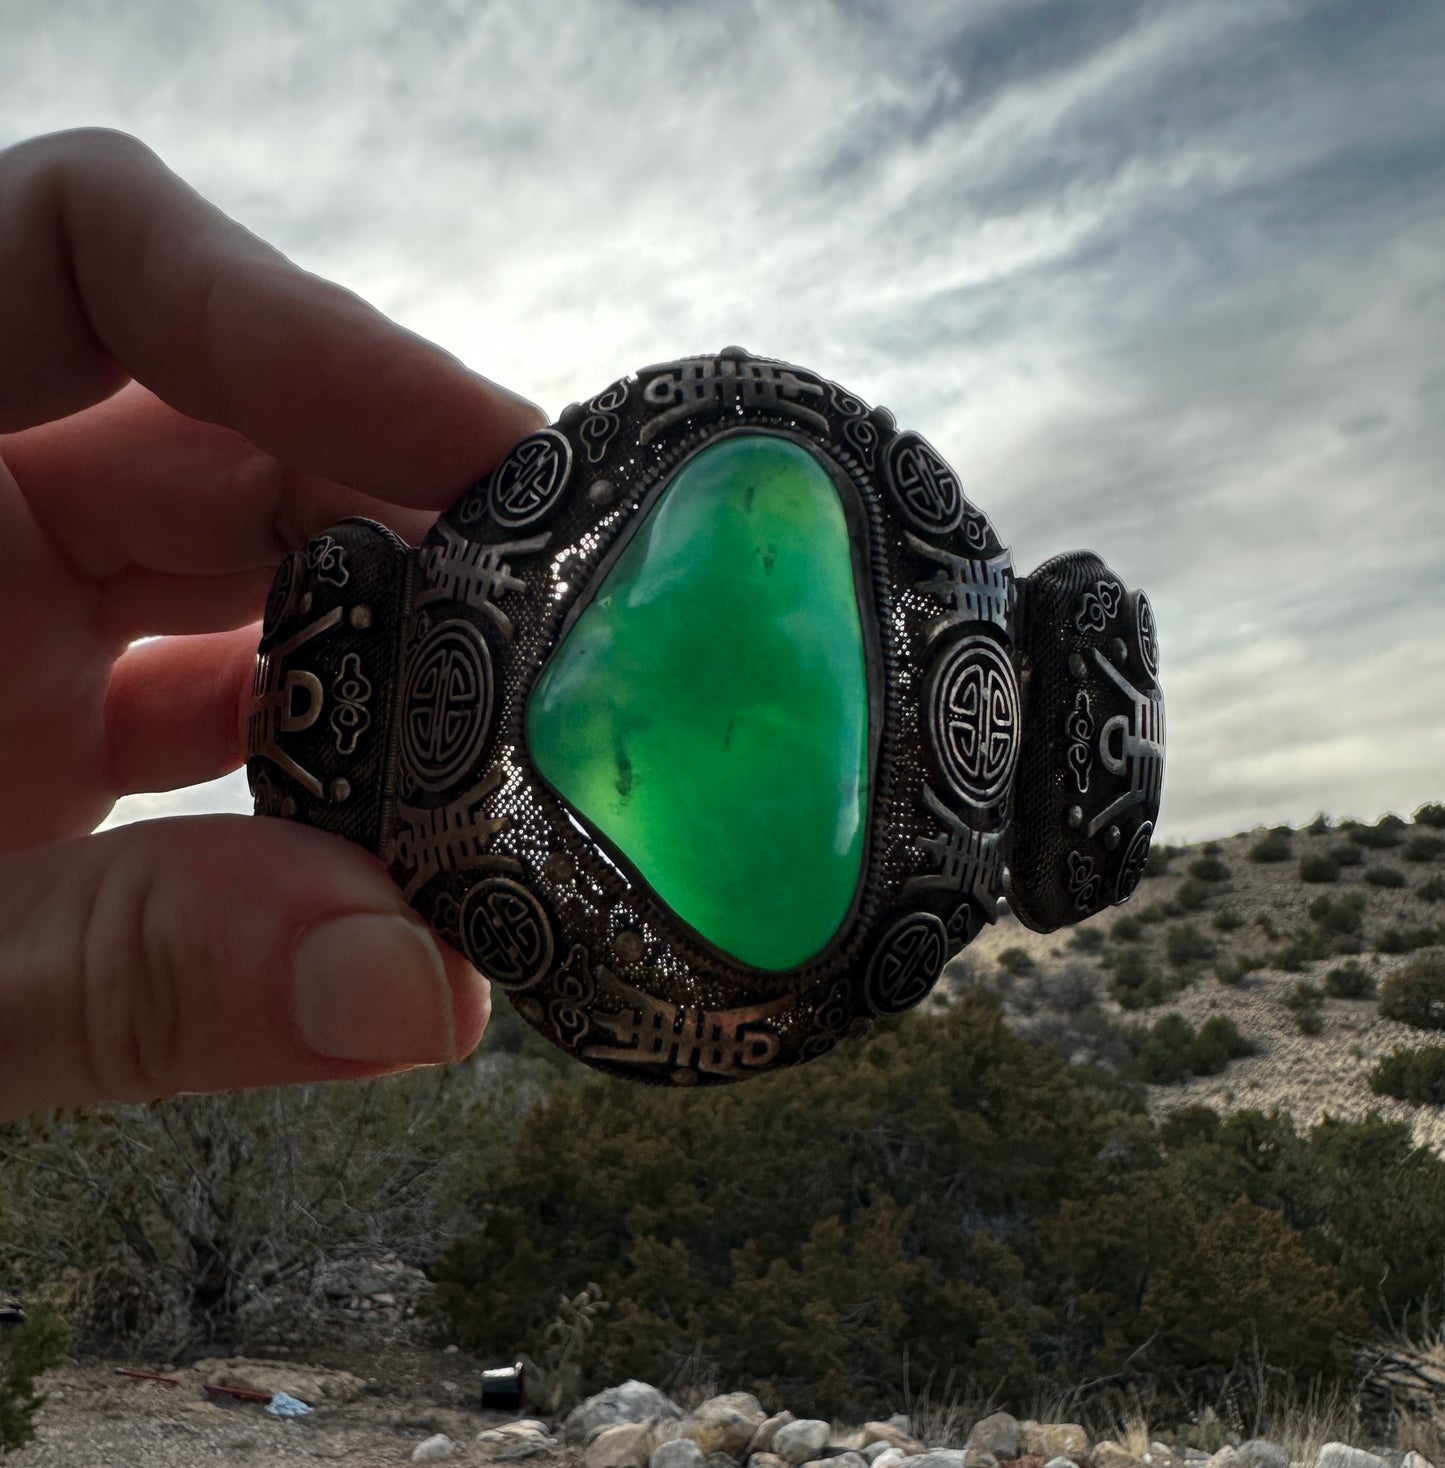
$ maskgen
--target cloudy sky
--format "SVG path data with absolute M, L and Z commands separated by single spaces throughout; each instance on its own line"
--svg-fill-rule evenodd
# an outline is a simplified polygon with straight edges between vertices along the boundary
M 926 434 L 952 461 L 1025 570 L 1060 550 L 1089 546 L 1156 602 L 1170 729 L 1163 834 L 1192 840 L 1327 811 L 1370 818 L 1445 795 L 1445 8 L 1435 0 L 731 0 L 269 0 L 213 5 L 186 0 L 0 0 L 0 143 L 80 123 L 133 131 L 214 201 L 308 268 L 332 277 L 552 412 L 643 363 L 736 342 L 829 374 Z M 123 803 L 115 817 L 249 807 L 241 779 Z

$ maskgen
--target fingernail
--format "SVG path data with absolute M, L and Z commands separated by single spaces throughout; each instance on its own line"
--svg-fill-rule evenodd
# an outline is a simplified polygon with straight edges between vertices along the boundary
M 431 936 L 421 925 L 397 914 L 360 914 L 330 921 L 304 932 L 293 954 L 293 997 L 295 1021 L 305 1042 L 316 1053 L 338 1059 L 423 1063 L 453 1060 L 456 1046 L 452 996 L 441 954 Z

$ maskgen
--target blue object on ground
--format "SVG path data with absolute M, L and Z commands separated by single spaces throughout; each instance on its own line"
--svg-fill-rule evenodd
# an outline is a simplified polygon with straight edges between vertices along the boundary
M 305 1403 L 284 1392 L 276 1392 L 265 1409 L 268 1414 L 280 1417 L 295 1417 L 308 1414 L 312 1409 Z

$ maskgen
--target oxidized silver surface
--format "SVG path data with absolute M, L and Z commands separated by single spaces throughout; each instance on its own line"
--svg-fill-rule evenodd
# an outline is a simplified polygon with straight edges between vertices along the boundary
M 926 440 L 815 372 L 731 349 L 647 367 L 616 382 L 521 443 L 447 512 L 417 551 L 368 520 L 335 525 L 279 568 L 268 604 L 257 666 L 248 771 L 259 814 L 287 816 L 340 834 L 382 855 L 405 896 L 545 1037 L 593 1067 L 630 1079 L 684 1085 L 730 1081 L 815 1058 L 923 1000 L 950 958 L 996 916 L 1004 892 L 1025 923 L 1046 931 L 1128 898 L 1143 873 L 1162 783 L 1163 710 L 1153 609 L 1090 552 L 1058 557 L 1025 580 L 955 472 Z M 850 916 L 826 949 L 798 968 L 778 973 L 735 962 L 680 921 L 633 868 L 538 776 L 525 745 L 527 699 L 559 637 L 673 477 L 704 446 L 739 430 L 779 435 L 806 447 L 831 475 L 848 519 L 869 675 L 868 841 Z

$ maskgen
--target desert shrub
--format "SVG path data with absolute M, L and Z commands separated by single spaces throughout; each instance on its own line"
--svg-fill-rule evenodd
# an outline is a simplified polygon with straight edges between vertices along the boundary
M 1402 846 L 1401 855 L 1404 860 L 1417 863 L 1432 862 L 1445 853 L 1445 837 L 1429 834 L 1418 834 L 1409 837 Z
M 1437 940 L 1437 934 L 1432 927 L 1411 928 L 1400 926 L 1391 926 L 1381 931 L 1376 937 L 1374 946 L 1377 952 L 1390 955 L 1409 953 L 1432 946 Z
M 1152 1006 L 1159 1003 L 1176 991 L 1176 987 L 1143 951 L 1130 948 L 1120 951 L 1113 962 L 1108 983 L 1108 994 L 1125 1010 L 1135 1010 Z
M 1381 987 L 1379 1011 L 1383 1017 L 1403 1022 L 1422 1029 L 1445 1029 L 1445 950 L 1436 949 L 1420 954 L 1400 970 L 1386 978 Z
M 1365 946 L 1362 934 L 1354 933 L 1332 935 L 1329 945 L 1332 954 L 1343 956 L 1348 955 L 1356 955 L 1363 952 Z
M 1150 849 L 1146 862 L 1144 877 L 1149 878 L 1162 876 L 1168 873 L 1172 860 L 1181 854 L 1183 848 L 1171 845 L 1153 844 Z
M 1415 895 L 1419 900 L 1433 903 L 1445 899 L 1445 878 L 1437 875 L 1429 878 L 1422 882 L 1414 889 Z
M 56 1310 L 46 1302 L 31 1309 L 25 1322 L 6 1339 L 0 1336 L 0 1457 L 23 1447 L 35 1437 L 33 1418 L 47 1398 L 35 1390 L 36 1378 L 64 1362 L 69 1351 L 71 1335 L 69 1328 Z
M 1340 868 L 1338 862 L 1327 852 L 1308 852 L 1300 858 L 1299 869 L 1301 882 L 1312 884 L 1332 883 L 1338 880 Z
M 1331 823 L 1327 815 L 1321 811 L 1316 816 L 1313 821 L 1303 828 L 1304 832 L 1311 836 L 1320 836 L 1328 833 L 1331 829 Z
M 1350 892 L 1337 897 L 1322 895 L 1312 900 L 1308 909 L 1309 917 L 1327 934 L 1357 933 L 1361 930 L 1366 902 L 1362 893 Z
M 1257 863 L 1274 863 L 1288 860 L 1292 853 L 1289 828 L 1273 828 L 1250 847 L 1248 854 L 1250 860 Z
M 1193 964 L 1207 961 L 1215 955 L 1217 945 L 1198 929 L 1195 924 L 1187 922 L 1171 925 L 1166 932 L 1166 951 L 1170 965 L 1178 970 Z
M 1369 1077 L 1370 1088 L 1375 1093 L 1422 1105 L 1445 1105 L 1445 1046 L 1437 1045 L 1413 1049 L 1398 1048 L 1378 1063 Z
M 1175 893 L 1172 905 L 1180 912 L 1194 912 L 1203 907 L 1215 893 L 1215 887 L 1190 875 L 1181 883 Z M 1166 904 L 1166 912 L 1171 904 Z
M 1280 936 L 1277 926 L 1270 914 L 1261 912 L 1255 915 L 1254 921 L 1267 938 L 1277 941 Z
M 1097 953 L 1106 946 L 1107 936 L 1102 927 L 1085 925 L 1076 928 L 1070 937 L 1068 947 L 1074 951 L 1088 954 Z
M 1211 919 L 1211 926 L 1220 932 L 1225 933 L 1236 931 L 1244 925 L 1245 919 L 1232 908 L 1220 908 L 1213 913 Z
M 1143 924 L 1137 916 L 1124 915 L 1115 920 L 1111 928 L 1111 934 L 1116 941 L 1125 942 L 1134 942 L 1140 940 L 1143 935 Z
M 1300 981 L 1293 985 L 1283 1003 L 1291 1010 L 1297 1012 L 1304 1009 L 1318 1007 L 1324 997 L 1323 990 L 1306 981 Z
M 1134 1078 L 1152 1086 L 1178 1084 L 1190 1075 L 1213 1075 L 1222 1072 L 1231 1060 L 1255 1053 L 1255 1047 L 1240 1034 L 1233 1021 L 1221 1016 L 1210 1019 L 1198 1032 L 1180 1014 L 1163 1015 L 1152 1027 L 1138 1027 L 1129 1034 L 1134 1053 Z
M 1345 841 L 1333 847 L 1331 853 L 1337 863 L 1342 869 L 1356 867 L 1362 865 L 1364 861 L 1364 852 L 1361 846 L 1351 841 Z
M 1170 914 L 1163 903 L 1155 903 L 1138 908 L 1135 915 L 1141 923 L 1151 925 L 1164 921 Z
M 1167 1150 L 1174 1151 L 1188 1146 L 1211 1143 L 1218 1134 L 1221 1120 L 1219 1113 L 1207 1105 L 1194 1104 L 1176 1108 L 1162 1118 L 1158 1127 L 1159 1140 Z
M 1002 949 L 997 956 L 997 964 L 1007 972 L 1016 976 L 1031 972 L 1036 968 L 1036 963 L 1026 948 L 1016 946 Z
M 1386 816 L 1372 826 L 1359 823 L 1350 823 L 1345 829 L 1353 842 L 1368 849 L 1377 850 L 1393 848 L 1402 844 L 1404 823 L 1398 819 Z
M 1353 1000 L 1374 998 L 1376 994 L 1376 984 L 1372 975 L 1360 964 L 1352 961 L 1330 970 L 1325 976 L 1324 987 L 1325 993 L 1332 998 Z
M 1431 802 L 1422 805 L 1414 813 L 1414 820 L 1416 824 L 1428 826 L 1439 829 L 1445 829 L 1445 803 Z
M 1218 841 L 1211 841 L 1204 844 L 1201 848 L 1201 854 L 1205 857 L 1219 857 L 1224 849 Z
M 1330 941 L 1328 935 L 1317 928 L 1301 928 L 1293 931 L 1270 955 L 1270 965 L 1284 972 L 1298 972 L 1307 964 L 1330 956 Z
M 1324 1017 L 1319 1007 L 1312 1007 L 1294 1012 L 1295 1026 L 1302 1035 L 1312 1037 L 1320 1035 L 1324 1029 Z
M 1214 854 L 1207 854 L 1193 861 L 1187 869 L 1189 876 L 1203 882 L 1210 883 L 1226 881 L 1231 875 L 1229 867 Z
M 1393 889 L 1405 887 L 1408 883 L 1405 875 L 1398 868 L 1384 864 L 1377 864 L 1368 868 L 1364 874 L 1366 882 L 1375 887 Z

